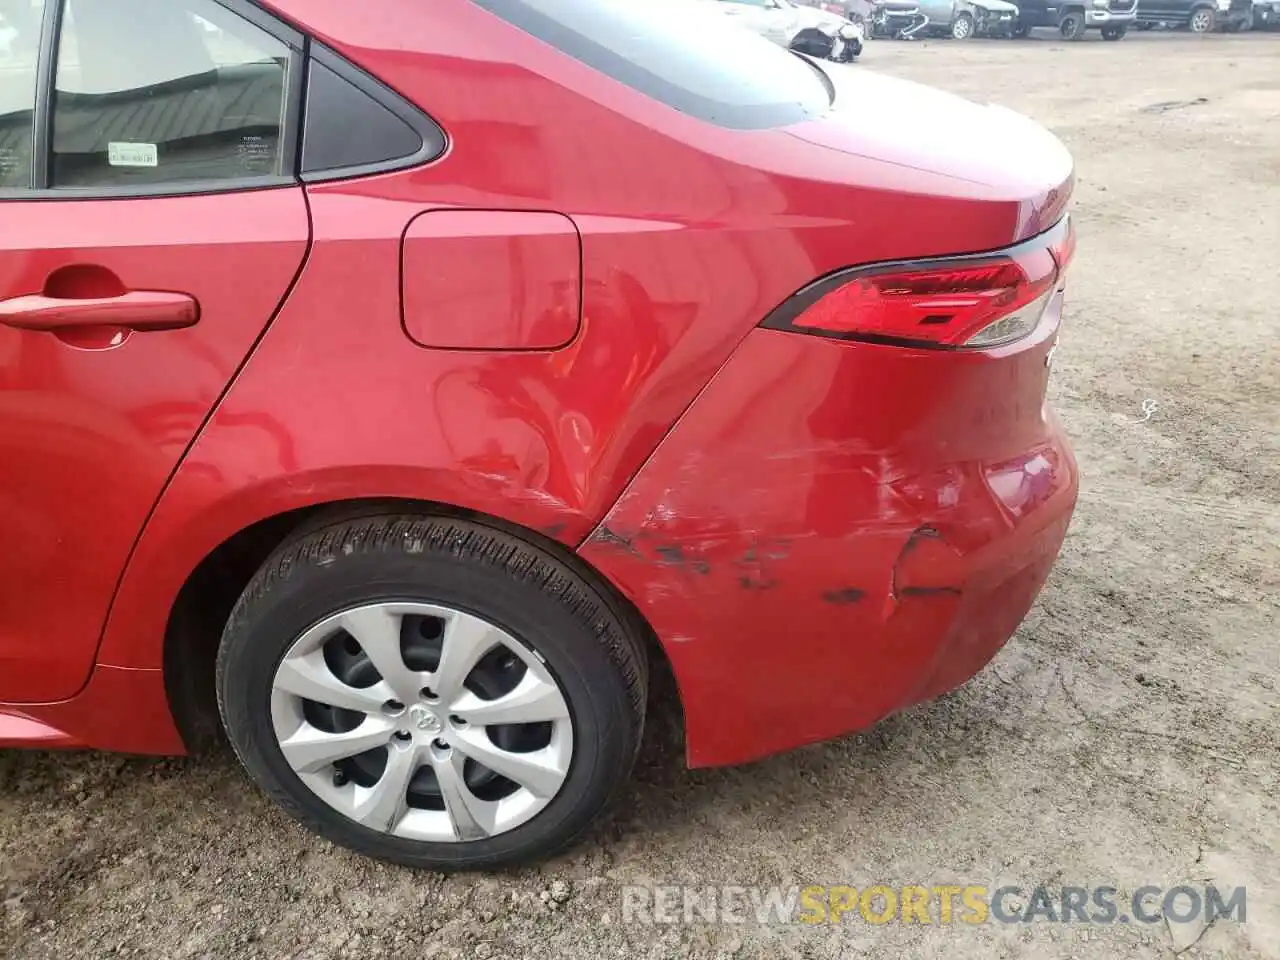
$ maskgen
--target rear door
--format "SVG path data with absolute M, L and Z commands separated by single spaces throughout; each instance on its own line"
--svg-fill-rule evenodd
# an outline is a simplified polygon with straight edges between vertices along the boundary
M 145 520 L 182 455 L 291 287 L 308 251 L 310 227 L 305 197 L 294 176 L 302 65 L 302 39 L 235 0 L 0 0 L 12 52 L 0 64 L 0 530 L 7 534 L 0 555 L 0 702 L 47 701 L 72 696 L 86 680 L 115 586 Z

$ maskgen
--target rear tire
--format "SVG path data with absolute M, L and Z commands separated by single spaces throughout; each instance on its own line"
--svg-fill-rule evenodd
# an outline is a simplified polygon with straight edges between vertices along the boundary
M 1117 41 L 1123 38 L 1126 33 L 1126 26 L 1108 25 L 1101 28 L 1101 36 L 1106 41 Z
M 1209 7 L 1200 7 L 1193 11 L 1188 22 L 1188 27 L 1192 33 L 1205 34 L 1212 33 L 1216 27 L 1216 15 L 1214 9 Z
M 358 853 L 412 867 L 441 870 L 501 868 L 547 857 L 583 838 L 627 779 L 641 739 L 648 671 L 641 639 L 610 599 L 567 564 L 527 541 L 469 521 L 382 514 L 305 532 L 276 551 L 245 590 L 224 631 L 216 669 L 219 707 L 232 744 L 253 779 L 283 809 L 310 830 Z M 516 688 L 535 698 L 536 707 L 507 705 Z M 366 730 L 357 749 L 346 742 L 356 730 Z
M 1011 36 L 1016 39 L 1024 39 L 1030 36 L 1031 26 L 1023 22 L 1019 21 L 1012 27 Z
M 950 35 L 952 39 L 961 41 L 971 39 L 974 32 L 974 21 L 971 15 L 967 13 L 962 13 L 951 23 Z
M 1078 41 L 1084 37 L 1086 30 L 1086 23 L 1083 11 L 1079 10 L 1070 10 L 1063 15 L 1059 22 L 1059 31 L 1062 38 L 1069 41 Z

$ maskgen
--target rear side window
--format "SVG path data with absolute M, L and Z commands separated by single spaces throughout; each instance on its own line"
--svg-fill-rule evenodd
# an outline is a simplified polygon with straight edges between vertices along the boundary
M 827 110 L 831 101 L 820 72 L 801 58 L 732 23 L 713 7 L 714 0 L 474 0 L 477 4 L 589 66 L 684 113 L 721 126 L 748 130 L 792 124 Z
M 44 0 L 7 0 L 0 4 L 0 188 L 29 188 L 32 174 L 33 120 L 37 81 L 37 69 Z
M 288 174 L 281 136 L 289 90 L 290 49 L 286 44 L 210 0 L 67 0 L 62 19 L 54 97 L 50 186 L 88 188 L 270 178 Z
M 433 121 L 406 101 L 323 46 L 314 45 L 308 73 L 306 116 L 303 138 L 301 171 L 302 179 L 309 182 L 399 169 L 429 160 L 442 153 L 446 145 L 444 133 Z

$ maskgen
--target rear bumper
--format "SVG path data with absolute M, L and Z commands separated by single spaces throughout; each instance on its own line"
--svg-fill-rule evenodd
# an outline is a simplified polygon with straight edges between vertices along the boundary
M 631 598 L 654 627 L 673 666 L 684 706 L 689 764 L 696 766 L 738 763 L 855 730 L 963 683 L 992 659 L 1028 612 L 1063 543 L 1077 495 L 1077 466 L 1056 422 L 1038 401 L 1028 410 L 1008 398 L 1041 395 L 1047 356 L 1056 337 L 1056 322 L 1013 350 L 966 357 L 862 344 L 841 344 L 769 330 L 755 330 L 657 452 L 580 552 Z

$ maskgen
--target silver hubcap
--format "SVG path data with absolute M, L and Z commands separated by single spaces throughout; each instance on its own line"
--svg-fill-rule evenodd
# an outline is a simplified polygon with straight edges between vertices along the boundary
M 970 29 L 970 25 L 967 19 L 960 19 L 955 25 L 953 32 L 957 38 L 962 39 L 968 36 Z
M 1203 11 L 1199 11 L 1192 17 L 1192 28 L 1197 32 L 1203 32 L 1207 31 L 1210 20 L 1209 14 Z
M 338 812 L 370 829 L 408 839 L 437 842 L 474 840 L 507 832 L 538 815 L 557 794 L 568 775 L 573 749 L 572 721 L 562 691 L 541 658 L 506 632 L 471 614 L 430 604 L 387 602 L 361 606 L 331 616 L 299 637 L 285 653 L 272 683 L 272 725 L 284 759 L 308 788 Z

